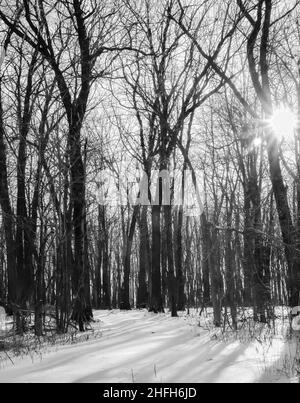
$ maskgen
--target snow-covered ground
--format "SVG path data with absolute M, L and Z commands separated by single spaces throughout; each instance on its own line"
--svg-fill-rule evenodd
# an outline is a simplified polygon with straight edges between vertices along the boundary
M 271 340 L 250 342 L 246 344 L 233 340 L 225 342 L 220 340 L 214 332 L 198 326 L 195 318 L 188 317 L 172 318 L 167 315 L 157 315 L 142 311 L 123 312 L 115 311 L 97 311 L 94 316 L 99 322 L 95 325 L 102 330 L 102 337 L 78 344 L 54 347 L 39 356 L 15 358 L 12 364 L 8 359 L 0 367 L 0 382 L 28 382 L 32 383 L 47 382 L 82 383 L 86 382 L 105 383 L 159 383 L 163 382 L 180 383 L 239 383 L 282 382 L 289 380 L 284 374 L 284 366 L 288 366 L 290 352 L 282 336 Z

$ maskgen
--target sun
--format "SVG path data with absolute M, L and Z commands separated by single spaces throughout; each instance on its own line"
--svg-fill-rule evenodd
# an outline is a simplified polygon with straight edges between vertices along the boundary
M 296 116 L 292 111 L 292 110 L 287 107 L 281 107 L 273 111 L 273 116 L 270 120 L 270 125 L 275 135 L 281 139 L 293 139 L 295 135 L 295 131 L 297 127 L 297 120 Z

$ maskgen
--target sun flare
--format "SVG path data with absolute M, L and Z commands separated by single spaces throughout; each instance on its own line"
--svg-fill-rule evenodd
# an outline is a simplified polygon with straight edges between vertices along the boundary
M 295 131 L 297 127 L 297 122 L 296 115 L 292 111 L 292 110 L 287 107 L 282 107 L 275 110 L 272 117 L 270 121 L 270 125 L 276 136 L 287 139 L 294 139 Z

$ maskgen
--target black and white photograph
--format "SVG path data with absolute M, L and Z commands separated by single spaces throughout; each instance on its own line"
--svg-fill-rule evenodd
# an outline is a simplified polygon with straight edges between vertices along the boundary
M 300 0 L 0 0 L 0 384 L 97 384 L 97 399 L 130 400 L 163 398 L 200 401 L 200 384 L 245 384 L 300 383 Z

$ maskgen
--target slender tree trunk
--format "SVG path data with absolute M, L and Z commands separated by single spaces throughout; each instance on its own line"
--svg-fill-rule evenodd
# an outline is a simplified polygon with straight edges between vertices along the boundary
M 122 293 L 122 299 L 121 308 L 125 310 L 131 310 L 130 297 L 130 284 L 131 262 L 132 248 L 136 227 L 138 217 L 140 209 L 140 205 L 136 205 L 134 208 L 133 214 L 129 231 L 126 241 L 126 248 L 124 262 L 124 279 Z
M 146 280 L 150 273 L 150 253 L 149 238 L 147 218 L 148 207 L 144 205 L 141 209 L 140 226 L 140 246 L 139 250 L 140 260 L 140 265 L 138 278 L 139 278 L 138 284 L 137 303 L 137 308 L 144 308 L 148 307 L 149 302 L 149 298 Z
M 99 222 L 101 226 L 100 232 L 101 230 L 102 250 L 102 298 L 101 305 L 102 309 L 111 309 L 111 283 L 110 278 L 109 255 L 109 243 L 106 219 L 106 210 L 105 206 L 99 206 Z
M 236 276 L 234 255 L 233 251 L 232 232 L 231 230 L 232 226 L 232 216 L 233 212 L 232 209 L 232 205 L 227 207 L 227 226 L 228 230 L 226 232 L 225 253 L 226 285 L 226 304 L 230 309 L 233 328 L 236 330 L 237 328 L 237 317 L 236 294 Z
M 151 269 L 151 277 L 150 300 L 150 312 L 161 313 L 159 312 L 164 312 L 163 305 L 162 296 L 161 257 L 161 205 L 152 205 L 152 256 L 151 260 L 152 264 Z
M 4 141 L 5 135 L 3 117 L 1 86 L 1 81 L 0 83 L 0 201 L 3 219 L 6 246 L 7 262 L 8 292 L 8 306 L 14 310 L 17 303 L 17 286 L 16 257 L 16 249 L 14 233 L 14 223 L 13 214 L 9 194 L 8 182 L 7 161 L 6 153 L 7 149 Z
M 33 250 L 34 248 L 31 230 L 31 220 L 28 214 L 26 198 L 26 176 L 27 154 L 27 142 L 32 114 L 32 108 L 31 101 L 33 89 L 33 80 L 35 68 L 37 61 L 37 51 L 35 51 L 32 57 L 28 72 L 26 90 L 23 109 L 22 111 L 18 105 L 18 113 L 21 119 L 19 138 L 19 145 L 17 161 L 17 204 L 16 237 L 16 261 L 19 280 L 17 284 L 18 292 L 18 299 L 17 303 L 19 312 L 17 312 L 17 332 L 21 334 L 25 331 L 25 323 L 23 319 L 23 311 L 30 307 L 31 303 L 33 302 L 34 290 Z
M 101 305 L 102 297 L 102 278 L 101 273 L 102 269 L 104 242 L 104 235 L 102 231 L 101 218 L 101 206 L 98 206 L 98 224 L 97 255 L 96 259 L 95 276 L 95 283 L 94 285 L 95 291 L 94 290 L 95 295 L 95 303 L 96 309 L 100 309 Z
M 183 205 L 178 207 L 177 221 L 175 237 L 175 241 L 176 249 L 175 254 L 176 274 L 178 286 L 178 311 L 184 311 L 186 302 L 185 291 L 185 279 L 183 267 L 183 249 L 182 240 L 183 218 Z
M 172 220 L 172 208 L 171 204 L 164 206 L 164 214 L 166 233 L 166 246 L 167 250 L 166 250 L 168 266 L 168 272 L 167 277 L 169 297 L 171 305 L 172 318 L 178 316 L 177 310 L 178 296 L 178 285 L 176 276 L 175 272 L 174 257 L 172 229 L 173 229 Z
M 244 246 L 243 266 L 244 278 L 244 293 L 243 291 L 244 306 L 250 308 L 252 304 L 253 297 L 252 292 L 253 277 L 254 269 L 254 255 L 253 257 L 254 244 L 251 227 L 253 227 L 251 215 L 251 202 L 248 183 L 244 184 L 244 213 L 245 219 L 243 240 Z
M 208 233 L 207 224 L 207 220 L 205 214 L 202 214 L 201 219 L 201 230 L 202 234 L 201 238 L 202 248 L 202 266 L 203 288 L 203 306 L 206 307 L 211 303 L 211 297 L 210 276 L 210 258 L 209 253 L 210 253 L 208 244 L 209 240 L 207 237 Z
M 213 229 L 212 225 L 207 220 L 205 213 L 202 213 L 202 233 L 204 244 L 204 261 L 208 264 L 210 276 L 211 292 L 211 298 L 213 307 L 214 315 L 214 323 L 216 327 L 220 327 L 222 322 L 221 315 L 222 302 L 221 299 L 222 283 L 220 270 L 220 266 L 218 246 L 217 231 Z

